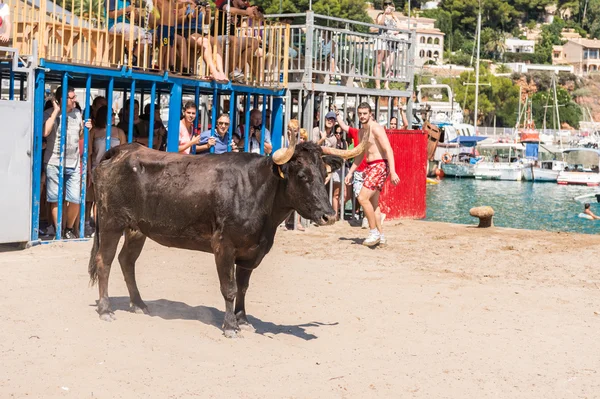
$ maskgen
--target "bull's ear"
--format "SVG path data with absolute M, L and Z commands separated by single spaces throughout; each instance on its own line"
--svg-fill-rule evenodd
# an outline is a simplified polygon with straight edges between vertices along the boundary
M 288 177 L 288 170 L 289 168 L 288 163 L 282 165 L 278 165 L 273 163 L 273 170 L 272 168 L 273 173 L 277 178 L 282 179 L 287 179 Z
M 341 168 L 343 161 L 341 157 L 329 155 L 323 155 L 322 158 L 323 162 L 330 166 L 333 172 Z

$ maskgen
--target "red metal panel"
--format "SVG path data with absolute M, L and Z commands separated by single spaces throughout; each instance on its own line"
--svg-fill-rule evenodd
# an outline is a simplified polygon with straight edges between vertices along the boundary
M 426 217 L 426 190 L 427 156 L 427 133 L 422 130 L 386 130 L 394 155 L 396 170 L 400 178 L 400 183 L 396 186 L 392 185 L 390 179 L 387 180 L 380 197 L 381 212 L 386 214 L 386 219 L 410 218 L 419 219 Z

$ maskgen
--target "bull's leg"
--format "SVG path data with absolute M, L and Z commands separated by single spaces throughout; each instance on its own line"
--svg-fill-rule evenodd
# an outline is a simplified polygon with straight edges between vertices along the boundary
M 135 275 L 135 263 L 139 256 L 143 248 L 147 236 L 136 230 L 128 229 L 125 232 L 125 239 L 123 247 L 119 254 L 118 258 L 130 296 L 130 310 L 136 313 L 143 313 L 148 314 L 148 309 L 146 305 L 142 300 L 137 285 Z
M 101 319 L 105 321 L 111 321 L 115 319 L 114 314 L 111 308 L 108 293 L 108 284 L 111 266 L 115 256 L 119 240 L 122 233 L 118 231 L 101 231 L 102 235 L 99 239 L 99 247 L 95 257 L 96 271 L 98 280 L 99 294 L 99 299 L 97 309 Z
M 234 257 L 230 250 L 227 249 L 226 246 L 221 244 L 215 252 L 215 257 L 220 284 L 222 294 L 225 300 L 226 310 L 223 325 L 224 335 L 229 338 L 233 338 L 237 336 L 237 332 L 240 329 L 234 313 L 234 302 L 237 292 L 234 270 Z
M 246 330 L 250 331 L 254 331 L 254 327 L 250 324 L 247 318 L 245 307 L 245 296 L 249 285 L 249 281 L 251 274 L 253 270 L 243 268 L 238 265 L 236 268 L 237 293 L 235 305 L 235 313 L 238 324 L 240 328 Z

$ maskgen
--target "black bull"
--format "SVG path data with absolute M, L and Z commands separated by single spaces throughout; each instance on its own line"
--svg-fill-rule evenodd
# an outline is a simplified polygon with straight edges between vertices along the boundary
M 92 284 L 99 282 L 99 300 L 97 310 L 101 319 L 108 321 L 114 319 L 107 291 L 111 265 L 121 236 L 125 234 L 125 241 L 118 257 L 129 293 L 131 310 L 137 313 L 148 313 L 147 307 L 141 298 L 135 279 L 135 263 L 141 252 L 147 237 L 165 246 L 196 250 L 214 254 L 222 293 L 226 306 L 223 328 L 226 336 L 233 337 L 241 327 L 251 329 L 245 310 L 245 297 L 251 273 L 271 249 L 278 226 L 295 210 L 303 217 L 322 225 L 334 223 L 335 217 L 324 183 L 327 174 L 326 164 L 335 170 L 341 166 L 342 158 L 332 155 L 323 155 L 322 149 L 313 143 L 303 143 L 288 149 L 289 156 L 284 164 L 278 165 L 270 158 L 245 153 L 193 156 L 155 151 L 136 144 L 123 145 L 109 150 L 94 172 L 94 179 L 97 208 L 96 232 L 90 258 L 89 271 Z

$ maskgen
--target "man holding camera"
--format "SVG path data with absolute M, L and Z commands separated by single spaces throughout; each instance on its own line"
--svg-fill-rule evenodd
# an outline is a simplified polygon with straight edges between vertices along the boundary
M 254 153 L 260 153 L 260 146 L 262 135 L 262 127 L 263 123 L 262 118 L 262 112 L 258 109 L 253 109 L 250 114 L 250 125 L 249 148 L 249 152 Z M 271 135 L 270 131 L 265 127 L 264 148 L 264 154 L 268 155 L 272 153 Z M 241 125 L 236 133 L 239 138 L 240 147 L 243 146 L 246 130 L 244 125 Z
M 77 98 L 73 88 L 68 86 L 66 104 L 62 104 L 63 87 L 61 86 L 55 91 L 55 97 L 52 101 L 53 108 L 46 110 L 43 117 L 44 126 L 43 137 L 47 139 L 47 148 L 45 152 L 43 162 L 46 173 L 46 179 L 47 201 L 50 205 L 52 219 L 55 229 L 58 223 L 58 201 L 66 200 L 68 203 L 66 207 L 66 228 L 62 238 L 71 239 L 77 238 L 73 231 L 74 224 L 79 213 L 81 181 L 80 163 L 79 140 L 83 133 L 84 125 L 81 112 L 75 107 Z M 64 198 L 58 198 L 59 184 L 59 171 L 61 160 L 60 146 L 62 127 L 62 123 L 66 123 L 65 133 L 66 131 L 64 154 Z M 62 107 L 66 107 L 66 121 L 61 121 Z M 91 119 L 84 124 L 88 129 L 92 128 Z

